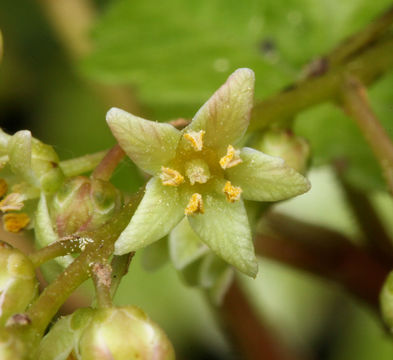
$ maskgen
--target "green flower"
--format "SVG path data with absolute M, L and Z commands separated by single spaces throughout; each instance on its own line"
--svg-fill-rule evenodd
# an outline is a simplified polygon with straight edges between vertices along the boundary
M 187 127 L 181 131 L 168 124 L 149 121 L 115 108 L 111 109 L 107 115 L 107 121 L 115 137 L 128 156 L 143 170 L 153 176 L 147 184 L 144 197 L 132 219 L 115 244 L 115 254 L 119 255 L 144 247 L 165 236 L 186 216 L 193 230 L 206 245 L 220 257 L 247 275 L 255 277 L 257 272 L 257 266 L 249 223 L 244 205 L 243 199 L 259 201 L 273 201 L 282 200 L 306 192 L 310 186 L 309 182 L 300 174 L 286 165 L 282 158 L 272 157 L 250 148 L 238 149 L 238 145 L 248 126 L 253 102 L 254 84 L 254 73 L 249 69 L 239 69 L 230 76 L 226 82 L 201 108 Z

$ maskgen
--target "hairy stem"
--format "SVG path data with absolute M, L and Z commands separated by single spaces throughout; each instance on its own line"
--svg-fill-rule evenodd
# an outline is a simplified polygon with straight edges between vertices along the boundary
M 80 244 L 78 238 L 69 238 L 71 239 L 66 239 L 53 243 L 30 254 L 29 257 L 35 267 L 39 267 L 44 263 L 57 257 L 79 252 L 81 251 L 79 246 Z
M 112 269 L 109 264 L 95 263 L 91 268 L 91 272 L 95 288 L 98 307 L 102 308 L 107 307 L 112 307 L 111 286 L 111 279 Z
M 389 39 L 375 44 L 356 56 L 346 63 L 328 71 L 323 75 L 315 78 L 311 78 L 272 97 L 255 104 L 253 109 L 250 126 L 250 130 L 259 130 L 265 128 L 274 122 L 289 120 L 301 111 L 311 106 L 330 100 L 336 100 L 341 90 L 343 74 L 348 73 L 352 74 L 368 85 L 393 66 L 393 38 Z
M 367 95 L 366 90 L 358 78 L 349 75 L 345 76 L 344 83 L 342 88 L 343 102 L 344 109 L 355 121 L 374 153 L 381 167 L 390 192 L 393 196 L 393 144 L 389 136 L 381 125 L 378 119 L 372 110 Z

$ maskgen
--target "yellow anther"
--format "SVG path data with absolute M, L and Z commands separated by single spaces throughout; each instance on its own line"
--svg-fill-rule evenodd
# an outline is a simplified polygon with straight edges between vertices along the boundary
M 173 169 L 165 167 L 162 167 L 161 170 L 160 179 L 162 180 L 162 184 L 166 186 L 178 186 L 184 182 L 184 177 L 177 171 Z
M 8 190 L 8 186 L 6 182 L 3 178 L 0 178 L 0 197 L 2 197 L 6 194 Z
M 241 163 L 243 161 L 242 160 L 239 155 L 241 151 L 235 149 L 232 145 L 228 145 L 227 150 L 227 154 L 221 158 L 219 162 L 222 169 L 226 170 L 225 169 L 233 167 Z
M 199 130 L 201 131 L 195 132 L 194 131 L 183 134 L 184 138 L 189 141 L 195 151 L 201 151 L 203 148 L 203 137 L 205 133 L 205 131 L 203 130 Z
M 204 209 L 202 195 L 198 193 L 194 193 L 191 197 L 189 202 L 186 208 L 185 209 L 185 215 L 191 215 L 199 213 L 203 214 L 204 213 Z
M 242 190 L 240 187 L 236 187 L 232 185 L 230 181 L 227 181 L 223 189 L 224 194 L 225 192 L 226 197 L 229 202 L 234 202 L 240 200 L 240 196 L 242 192 Z
M 10 194 L 6 196 L 3 200 L 0 201 L 0 209 L 2 212 L 13 211 L 17 211 L 23 208 L 24 204 L 24 202 L 23 204 L 24 199 L 23 195 L 19 193 L 10 193 Z
M 9 232 L 16 233 L 27 227 L 30 222 L 30 220 L 29 216 L 25 213 L 8 213 L 3 216 L 3 225 L 5 230 Z

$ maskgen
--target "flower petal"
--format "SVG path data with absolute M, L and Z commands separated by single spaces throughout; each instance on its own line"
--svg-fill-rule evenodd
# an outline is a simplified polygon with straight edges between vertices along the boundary
M 257 272 L 257 262 L 255 257 L 249 224 L 245 208 L 242 199 L 231 204 L 225 199 L 224 194 L 208 194 L 204 196 L 204 214 L 193 215 L 188 217 L 191 226 L 199 236 L 210 248 L 217 255 L 235 267 L 242 272 L 250 276 L 255 277 Z
M 185 205 L 181 199 L 177 188 L 162 185 L 161 180 L 157 177 L 153 177 L 147 184 L 144 196 L 129 224 L 121 234 L 115 245 L 115 255 L 121 255 L 133 251 L 146 246 L 160 239 L 169 233 L 172 228 L 177 225 L 184 215 L 184 209 Z
M 169 250 L 171 259 L 176 269 L 180 270 L 184 268 L 204 254 L 208 251 L 208 247 L 203 243 L 201 241 L 197 235 L 190 226 L 188 220 L 184 219 L 169 233 Z
M 26 130 L 22 130 L 15 133 L 10 139 L 8 143 L 8 147 L 9 163 L 13 172 L 21 177 L 32 185 L 39 187 L 38 181 L 34 175 L 31 164 L 32 138 L 31 132 Z
M 212 301 L 216 306 L 221 305 L 225 295 L 231 284 L 233 280 L 234 275 L 234 271 L 233 267 L 229 266 L 222 260 L 212 253 L 205 257 L 201 265 L 200 274 L 200 285 L 208 289 L 208 294 Z
M 206 132 L 204 136 L 204 142 L 208 147 L 217 148 L 225 147 L 229 144 L 233 144 L 243 136 L 249 124 L 250 113 L 253 103 L 254 86 L 255 76 L 252 70 L 244 68 L 235 71 L 227 80 L 199 110 L 190 125 L 182 131 L 186 132 L 203 130 Z
M 242 195 L 244 199 L 258 201 L 276 201 L 286 199 L 304 193 L 310 189 L 310 184 L 308 180 L 294 169 L 286 165 L 285 161 L 280 158 L 267 155 L 259 151 L 249 148 L 244 148 L 241 150 L 240 157 L 244 161 L 235 167 L 226 170 L 227 175 L 233 185 L 240 186 L 243 191 Z
M 117 108 L 113 108 L 108 111 L 106 118 L 108 124 L 114 136 L 127 154 L 141 169 L 150 174 L 155 174 L 160 170 L 162 165 L 165 165 L 174 158 L 181 133 L 170 124 L 154 122 L 140 118 Z

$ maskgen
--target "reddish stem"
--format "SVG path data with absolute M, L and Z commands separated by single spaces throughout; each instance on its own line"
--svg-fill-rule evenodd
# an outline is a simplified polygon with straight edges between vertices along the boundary
M 108 151 L 108 152 L 95 169 L 92 174 L 92 177 L 98 179 L 108 181 L 111 177 L 114 171 L 122 159 L 125 157 L 125 153 L 117 143 L 113 148 Z

